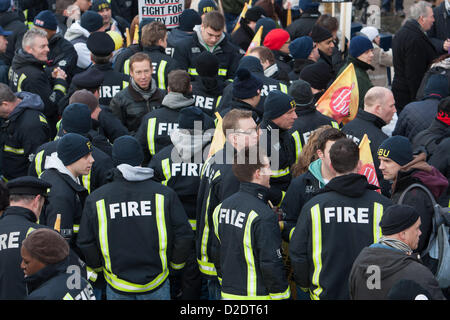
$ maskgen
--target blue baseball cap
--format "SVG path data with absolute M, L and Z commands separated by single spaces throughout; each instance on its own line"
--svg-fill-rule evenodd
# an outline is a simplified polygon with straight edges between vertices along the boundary
M 8 36 L 12 34 L 14 32 L 4 30 L 1 26 L 0 28 L 0 35 L 7 37 Z

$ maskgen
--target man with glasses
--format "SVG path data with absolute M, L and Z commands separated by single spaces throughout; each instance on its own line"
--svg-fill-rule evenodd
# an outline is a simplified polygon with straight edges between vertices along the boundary
M 225 18 L 219 11 L 212 11 L 203 15 L 201 25 L 194 27 L 194 32 L 191 38 L 179 42 L 175 47 L 173 57 L 179 64 L 180 68 L 188 71 L 192 77 L 198 75 L 197 71 L 195 67 L 196 60 L 200 53 L 206 50 L 217 56 L 219 60 L 219 66 L 218 75 L 226 79 L 233 79 L 235 71 L 242 55 L 238 47 L 231 43 L 225 35 L 224 31 L 225 25 Z

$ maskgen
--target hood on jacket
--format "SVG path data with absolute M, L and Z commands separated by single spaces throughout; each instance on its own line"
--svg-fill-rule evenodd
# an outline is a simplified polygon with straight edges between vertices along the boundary
M 219 40 L 215 45 L 213 48 L 210 48 L 204 41 L 201 34 L 201 25 L 196 25 L 193 29 L 193 31 L 197 34 L 198 42 L 208 51 L 212 53 L 219 44 L 225 39 L 225 35 L 223 31 L 222 34 Z
M 43 69 L 44 66 L 46 62 L 38 60 L 32 55 L 26 52 L 22 49 L 18 49 L 15 53 L 11 65 L 12 68 L 16 70 L 29 65 L 33 65 L 39 68 Z
M 152 168 L 140 167 L 138 166 L 134 167 L 128 164 L 121 164 L 117 166 L 117 168 L 121 173 L 124 179 L 128 181 L 142 181 L 150 179 L 154 176 L 154 171 Z
M 379 188 L 368 183 L 366 177 L 362 175 L 354 173 L 350 173 L 345 175 L 339 176 L 332 179 L 325 186 L 322 190 L 325 192 L 334 191 L 340 194 L 351 197 L 361 197 L 365 193 L 367 189 L 375 190 Z
M 308 169 L 311 173 L 319 182 L 319 188 L 323 188 L 327 183 L 322 176 L 321 169 L 322 160 L 320 158 L 310 163 Z
M 14 109 L 9 116 L 10 117 L 24 109 L 29 109 L 36 110 L 40 112 L 44 112 L 44 104 L 40 96 L 32 93 L 26 92 L 19 92 L 14 94 L 16 97 L 22 100 Z
M 188 162 L 192 159 L 196 160 L 197 159 L 196 155 L 200 155 L 199 156 L 198 160 L 203 161 L 203 147 L 211 141 L 212 137 L 211 133 L 207 132 L 196 133 L 192 134 L 184 132 L 186 130 L 175 129 L 170 132 L 170 138 L 174 146 L 174 150 L 176 150 L 179 156 L 183 162 Z M 171 155 L 173 160 L 175 155 Z
M 89 31 L 81 26 L 79 22 L 75 22 L 68 28 L 64 36 L 64 38 L 68 40 L 69 41 L 71 41 L 79 37 L 83 36 L 87 38 L 89 37 L 90 33 Z
M 66 273 L 67 268 L 69 265 L 69 257 L 55 264 L 49 264 L 34 274 L 24 278 L 27 287 L 27 291 L 28 295 L 32 292 L 38 288 L 44 283 L 51 279 L 57 275 Z
M 164 97 L 161 104 L 171 109 L 178 109 L 189 106 L 193 106 L 195 102 L 196 101 L 192 98 L 185 97 L 182 93 L 174 92 L 168 92 L 166 96 Z
M 420 153 L 419 155 L 415 156 L 413 160 L 401 168 L 398 176 L 407 175 L 411 172 L 411 176 L 420 180 L 431 192 L 437 200 L 447 189 L 448 185 L 448 181 L 446 177 L 442 175 L 440 171 L 426 162 L 426 153 Z M 398 181 L 394 180 L 394 184 Z
M 57 154 L 57 152 L 53 152 L 50 156 L 46 156 L 44 170 L 51 169 L 55 169 L 59 171 L 61 173 L 69 176 L 72 180 L 78 184 L 80 184 L 79 180 L 77 179 L 63 163 L 59 158 Z

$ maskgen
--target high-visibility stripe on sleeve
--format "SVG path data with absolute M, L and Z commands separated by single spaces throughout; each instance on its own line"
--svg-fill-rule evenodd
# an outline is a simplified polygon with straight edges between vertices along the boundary
M 244 252 L 245 258 L 247 265 L 247 296 L 257 296 L 257 280 L 256 267 L 255 260 L 253 252 L 251 232 L 251 227 L 254 220 L 258 216 L 256 212 L 252 210 L 249 214 L 248 217 L 245 228 L 243 241 L 244 247 Z
M 272 300 L 276 300 L 289 299 L 290 297 L 290 287 L 289 284 L 287 288 L 284 292 L 280 293 L 270 293 L 270 296 Z
M 337 128 L 335 129 L 340 129 L 339 126 L 339 124 L 337 122 L 333 121 L 331 123 L 332 127 Z
M 122 81 L 122 89 L 126 88 L 127 86 L 128 88 L 129 82 L 128 81 Z
M 197 70 L 195 69 L 197 68 L 188 68 L 188 73 L 193 76 L 197 76 L 198 74 Z
M 375 202 L 374 204 L 373 225 L 373 229 L 374 243 L 376 243 L 381 239 L 382 235 L 381 227 L 379 225 L 380 222 L 383 214 L 383 206 L 379 203 Z
M 311 292 L 311 296 L 312 300 L 320 300 L 319 296 L 323 290 L 320 285 L 319 281 L 320 275 L 322 268 L 322 243 L 321 220 L 320 205 L 318 204 L 311 208 L 312 234 L 312 257 L 314 266 L 314 270 L 312 279 L 312 283 L 316 288 Z
M 21 85 L 22 87 L 22 82 L 28 77 L 24 74 L 20 74 L 22 75 L 19 78 L 17 88 L 17 92 L 21 92 L 22 90 Z
M 39 115 L 39 119 L 41 123 L 42 122 L 46 124 L 48 124 L 47 119 L 46 120 L 45 116 L 41 115 Z
M 280 91 L 281 91 L 286 94 L 288 93 L 288 87 L 284 84 L 280 83 Z
M 82 176 L 82 183 L 83 185 L 87 190 L 90 195 L 91 191 L 91 174 L 92 170 L 90 170 L 88 174 Z
M 221 210 L 221 204 L 219 204 L 215 209 L 213 213 L 213 220 L 214 228 L 214 232 L 217 238 L 220 242 L 220 239 L 218 230 L 219 224 L 219 217 L 218 219 L 220 208 Z
M 272 173 L 271 178 L 277 178 L 285 176 L 289 174 L 290 173 L 290 169 L 289 167 L 285 167 L 287 168 L 276 170 L 272 170 Z
M 73 227 L 73 231 L 74 233 L 78 233 L 79 231 L 80 225 L 78 224 L 74 224 Z
M 299 159 L 299 157 L 302 151 L 302 145 L 300 135 L 298 131 L 296 131 L 292 133 L 292 136 L 294 140 L 295 150 L 295 162 L 297 163 Z
M 218 107 L 222 98 L 222 96 L 218 96 L 217 98 L 216 105 L 216 109 Z
M 156 151 L 155 150 L 155 140 L 156 122 L 156 118 L 150 118 L 149 120 L 148 118 L 147 131 L 147 140 L 149 151 L 152 156 L 155 155 Z
M 158 81 L 158 87 L 161 89 L 166 89 L 165 80 L 165 70 L 167 65 L 167 61 L 163 60 L 161 60 L 159 64 L 157 73 Z
M 293 227 L 289 234 L 289 241 L 290 241 L 295 230 L 295 227 Z
M 38 177 L 42 174 L 42 163 L 44 152 L 44 150 L 41 150 L 41 151 L 37 153 L 34 160 L 35 164 L 35 170 Z
M 197 227 L 196 228 L 197 222 L 195 219 L 189 219 L 188 221 L 191 226 L 192 230 L 195 231 L 196 231 Z
M 4 149 L 2 149 L 6 152 L 9 152 L 20 155 L 24 155 L 24 153 L 25 153 L 23 148 L 16 148 L 6 145 L 4 145 Z
M 66 94 L 66 90 L 65 86 L 64 86 L 60 84 L 56 84 L 53 88 L 54 91 L 58 90 L 59 91 L 63 93 L 64 95 Z
M 31 227 L 27 230 L 27 232 L 25 238 L 27 238 L 31 232 L 35 230 L 35 228 Z
M 123 67 L 123 73 L 127 75 L 129 75 L 130 71 L 130 59 L 126 59 L 128 60 L 125 60 Z
M 228 71 L 227 69 L 223 68 L 219 68 L 218 71 L 218 75 L 221 76 L 226 76 Z
M 180 270 L 184 268 L 185 267 L 185 263 L 180 264 L 176 264 L 172 262 L 170 262 L 170 265 L 172 269 L 176 270 Z
M 99 240 L 103 258 L 104 262 L 104 269 L 105 269 L 111 272 L 111 265 L 109 253 L 108 234 L 108 222 L 104 199 L 103 199 L 96 202 L 97 215 L 98 221 L 99 233 Z
M 171 176 L 170 160 L 169 158 L 161 160 L 161 164 L 162 168 L 165 179 L 162 183 L 163 185 L 167 186 L 167 184 Z

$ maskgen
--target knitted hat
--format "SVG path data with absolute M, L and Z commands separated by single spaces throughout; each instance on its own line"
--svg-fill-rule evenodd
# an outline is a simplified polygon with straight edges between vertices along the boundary
M 299 7 L 302 11 L 306 11 L 313 8 L 317 8 L 320 4 L 319 2 L 313 2 L 310 0 L 299 0 Z
M 79 160 L 79 159 L 92 152 L 92 145 L 90 141 L 86 138 L 78 134 L 74 133 L 66 133 L 62 138 L 58 140 L 57 149 L 58 158 L 62 161 L 65 166 L 67 166 Z
M 288 41 L 290 37 L 289 33 L 285 30 L 280 28 L 277 28 L 272 30 L 268 33 L 264 39 L 263 45 L 268 48 L 272 50 L 278 50 Z
M 326 40 L 332 38 L 332 35 L 330 31 L 326 29 L 319 25 L 315 24 L 312 29 L 311 33 L 311 37 L 314 42 L 318 43 Z
M 295 101 L 297 106 L 313 106 L 314 98 L 313 94 L 312 93 L 311 87 L 309 83 L 303 80 L 297 80 L 292 82 L 288 90 L 288 94 L 293 97 Z
M 8 181 L 6 185 L 8 189 L 10 196 L 15 194 L 20 195 L 36 195 L 40 194 L 46 196 L 47 194 L 47 189 L 51 188 L 51 184 L 43 180 L 36 177 L 30 176 L 21 176 L 23 177 L 16 178 L 12 180 Z
M 349 53 L 352 57 L 357 58 L 368 50 L 373 49 L 373 45 L 372 43 L 367 37 L 363 36 L 356 36 L 351 39 L 349 49 Z
M 377 155 L 380 156 L 391 159 L 392 160 L 401 166 L 405 165 L 413 160 L 413 152 L 411 143 L 407 137 L 399 136 L 393 136 L 388 138 L 382 142 L 378 149 Z
M 199 124 L 194 122 L 201 122 L 201 127 L 203 131 L 214 127 L 214 123 L 213 119 L 204 113 L 199 107 L 192 106 L 190 107 L 182 108 L 179 113 L 178 122 L 178 128 L 181 129 L 190 129 L 190 130 L 198 128 Z
M 300 73 L 300 79 L 304 80 L 310 84 L 312 88 L 319 90 L 326 89 L 333 76 L 329 67 L 325 62 L 320 61 L 315 63 L 305 66 Z
M 236 71 L 236 76 L 232 85 L 232 90 L 233 96 L 239 99 L 245 99 L 255 97 L 259 93 L 256 91 L 261 89 L 263 85 L 262 81 L 257 78 L 251 74 L 249 70 L 245 68 L 241 68 Z
M 360 32 L 361 33 L 367 37 L 370 41 L 373 41 L 378 35 L 379 37 L 379 33 L 378 29 L 372 26 L 368 26 L 361 29 Z
M 261 17 L 256 23 L 255 29 L 256 31 L 259 30 L 260 27 L 263 26 L 262 36 L 262 40 L 263 42 L 266 36 L 269 32 L 277 27 L 275 21 L 272 19 L 268 17 Z
M 218 73 L 219 65 L 219 61 L 216 55 L 213 54 L 205 50 L 197 56 L 195 63 L 196 69 L 199 75 L 205 77 L 216 77 Z
M 32 257 L 47 265 L 51 264 L 55 264 L 64 260 L 69 256 L 69 246 L 66 240 L 55 230 L 47 228 L 40 228 L 31 232 L 22 243 L 22 245 Z
M 103 32 L 94 32 L 89 35 L 86 44 L 88 49 L 96 56 L 102 57 L 106 57 L 110 55 L 115 49 L 115 44 L 112 38 L 107 33 Z
M 83 28 L 90 32 L 94 32 L 99 30 L 103 25 L 103 19 L 101 15 L 96 12 L 90 10 L 85 12 L 84 12 L 81 17 L 80 24 Z
M 91 112 L 89 108 L 86 104 L 78 103 L 72 103 L 65 108 L 63 112 L 62 117 L 61 124 L 63 129 L 68 133 L 76 133 L 82 135 L 84 135 L 88 133 L 92 126 L 91 119 Z
M 69 104 L 79 103 L 80 104 L 84 104 L 88 106 L 90 111 L 92 112 L 99 104 L 98 100 L 93 93 L 86 89 L 76 90 L 70 97 L 69 100 Z
M 448 83 L 449 83 L 448 79 L 445 75 L 441 74 L 432 74 L 428 79 L 425 86 L 424 91 L 424 97 L 436 97 L 437 99 L 441 99 L 447 97 L 449 94 L 449 87 Z
M 116 139 L 113 144 L 112 151 L 112 155 L 113 165 L 117 166 L 124 163 L 133 166 L 140 166 L 144 158 L 143 150 L 137 139 L 133 137 L 128 135 L 124 135 Z
M 200 16 L 197 11 L 196 11 L 192 9 L 185 9 L 181 14 L 179 17 L 179 29 L 183 31 L 189 31 L 189 32 L 193 31 L 194 26 L 196 25 L 200 25 L 202 21 Z
M 201 0 L 198 4 L 198 12 L 201 16 L 202 15 L 205 13 L 217 10 L 217 8 L 216 3 L 212 0 Z
M 237 69 L 244 68 L 248 69 L 251 72 L 256 72 L 263 73 L 264 71 L 260 59 L 254 56 L 248 55 L 242 57 L 239 62 Z
M 0 0 L 0 12 L 4 12 L 8 11 L 11 6 L 11 0 Z
M 104 9 L 111 9 L 111 7 L 108 1 L 106 0 L 96 0 L 92 2 L 91 10 L 98 12 Z
M 35 16 L 34 21 L 34 25 L 45 29 L 52 30 L 57 30 L 57 22 L 55 14 L 52 11 L 48 10 L 44 10 Z
M 432 297 L 429 292 L 416 282 L 416 281 L 404 279 L 401 279 L 394 283 L 394 284 L 389 291 L 387 297 L 388 300 L 432 300 Z
M 96 68 L 88 68 L 87 70 L 82 72 L 78 73 L 73 77 L 72 82 L 78 89 L 95 89 L 99 87 L 103 83 L 104 79 L 104 73 L 98 69 Z
M 398 233 L 407 229 L 417 222 L 420 216 L 416 209 L 414 207 L 407 205 L 401 205 L 395 204 L 387 208 L 387 209 L 383 215 L 381 220 L 379 224 L 382 230 L 382 235 L 392 235 Z
M 264 109 L 263 118 L 270 120 L 275 119 L 281 116 L 287 112 L 291 109 L 295 108 L 296 106 L 295 100 L 290 96 L 284 93 L 279 90 L 271 90 L 265 100 L 264 105 Z
M 266 15 L 266 14 L 263 8 L 258 6 L 253 6 L 249 9 L 248 9 L 245 15 L 245 19 L 246 19 L 249 21 L 257 22 L 261 17 Z
M 289 51 L 291 55 L 294 59 L 307 59 L 311 52 L 313 48 L 313 41 L 311 37 L 307 36 L 304 36 L 297 38 L 289 44 Z

